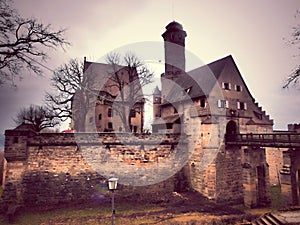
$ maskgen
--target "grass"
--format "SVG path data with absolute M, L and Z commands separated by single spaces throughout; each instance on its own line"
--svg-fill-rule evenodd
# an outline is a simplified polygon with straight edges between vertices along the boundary
M 272 204 L 269 208 L 251 209 L 249 210 L 242 206 L 237 206 L 233 209 L 225 206 L 220 207 L 194 194 L 180 197 L 174 197 L 168 202 L 157 204 L 148 204 L 142 205 L 138 202 L 116 201 L 116 211 L 115 224 L 145 225 L 148 224 L 225 224 L 234 224 L 238 221 L 249 221 L 264 213 L 275 209 L 281 205 L 281 200 L 280 196 L 281 192 L 279 185 L 271 188 L 271 194 Z M 30 209 L 24 210 L 16 217 L 14 224 L 31 225 L 50 225 L 59 224 L 59 225 L 68 224 L 77 225 L 82 224 L 89 225 L 104 224 L 111 224 L 111 206 L 109 201 L 98 206 L 82 205 L 63 208 L 47 211 L 43 211 Z M 8 224 L 6 218 L 0 214 L 0 224 L 4 225 Z M 188 200 L 182 200 L 188 198 Z
M 278 184 L 277 186 L 271 186 L 270 193 L 271 191 L 271 208 L 276 209 L 281 208 L 283 205 L 281 193 L 281 188 Z
M 103 224 L 111 224 L 111 208 L 110 204 L 106 204 L 96 207 L 87 207 L 81 208 L 80 206 L 76 207 L 72 207 L 48 211 L 24 211 L 18 215 L 13 224 L 31 225 L 44 224 L 53 224 L 53 220 L 62 224 Z M 145 214 L 145 212 L 150 213 L 155 213 L 160 211 L 164 208 L 154 205 L 147 205 L 142 207 L 135 204 L 123 204 L 116 208 L 117 213 L 115 219 L 117 223 L 115 224 L 141 224 L 139 219 L 138 223 L 134 223 L 134 217 L 138 218 Z M 7 220 L 4 216 L 0 216 L 0 224 L 4 225 L 9 224 Z M 146 223 L 152 222 L 151 220 L 145 217 L 142 221 Z

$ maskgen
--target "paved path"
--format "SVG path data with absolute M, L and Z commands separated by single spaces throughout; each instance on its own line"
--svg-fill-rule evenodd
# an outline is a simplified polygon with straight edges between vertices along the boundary
M 290 211 L 286 212 L 280 212 L 279 214 L 283 219 L 289 223 L 299 223 L 300 225 L 300 211 Z

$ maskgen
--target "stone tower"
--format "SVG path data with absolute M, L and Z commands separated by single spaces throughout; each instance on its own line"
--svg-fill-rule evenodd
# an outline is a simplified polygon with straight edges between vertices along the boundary
M 155 89 L 154 88 L 153 97 L 153 117 L 154 119 L 158 117 L 161 117 L 160 107 L 161 101 L 161 92 L 158 87 L 157 85 Z
M 166 26 L 166 31 L 162 35 L 164 40 L 165 60 L 165 73 L 161 75 L 162 79 L 162 97 L 164 98 L 167 94 L 169 89 L 170 83 L 168 82 L 164 82 L 165 78 L 171 81 L 175 81 L 181 73 L 185 72 L 185 38 L 187 35 L 183 29 L 182 25 L 177 22 L 173 21 Z
M 174 79 L 179 74 L 183 71 L 185 71 L 185 41 L 186 33 L 183 29 L 182 25 L 174 21 L 173 21 L 166 26 L 166 31 L 161 35 L 164 39 L 165 59 L 165 75 L 164 73 L 165 78 L 170 79 Z

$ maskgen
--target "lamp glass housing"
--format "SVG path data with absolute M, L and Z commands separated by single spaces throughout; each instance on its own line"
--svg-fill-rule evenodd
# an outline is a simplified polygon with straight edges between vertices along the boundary
M 108 179 L 108 189 L 111 190 L 116 190 L 117 188 L 117 186 L 118 178 L 112 178 Z

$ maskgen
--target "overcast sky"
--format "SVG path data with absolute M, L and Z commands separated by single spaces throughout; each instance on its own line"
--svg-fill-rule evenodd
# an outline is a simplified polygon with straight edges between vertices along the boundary
M 50 52 L 51 58 L 45 65 L 53 69 L 75 57 L 83 60 L 84 55 L 90 61 L 96 61 L 111 50 L 125 46 L 129 46 L 134 43 L 150 41 L 163 42 L 161 35 L 165 30 L 165 26 L 173 20 L 177 21 L 182 24 L 187 33 L 186 44 L 187 49 L 205 63 L 209 63 L 228 55 L 232 55 L 249 89 L 256 100 L 271 117 L 275 121 L 274 129 L 286 129 L 287 123 L 300 123 L 299 113 L 300 105 L 299 92 L 300 87 L 283 90 L 282 86 L 285 79 L 300 61 L 299 59 L 292 56 L 296 54 L 296 46 L 289 46 L 284 38 L 289 39 L 294 25 L 300 22 L 300 17 L 295 18 L 296 9 L 300 9 L 299 0 L 282 1 L 278 0 L 248 0 L 218 0 L 194 1 L 190 0 L 144 1 L 133 0 L 125 1 L 91 0 L 87 1 L 75 0 L 62 0 L 58 1 L 42 0 L 14 0 L 14 5 L 22 16 L 39 18 L 42 22 L 52 24 L 54 28 L 67 28 L 66 36 L 72 44 L 65 52 L 61 51 Z M 49 79 L 52 75 L 50 70 L 45 70 L 45 76 L 25 75 L 23 81 L 18 83 L 18 87 L 15 91 L 8 87 L 0 87 L 0 119 L 0 133 L 9 128 L 13 128 L 14 124 L 11 119 L 19 108 L 31 104 L 41 104 L 44 97 L 44 92 L 49 89 Z M 163 59 L 153 57 L 154 62 Z

